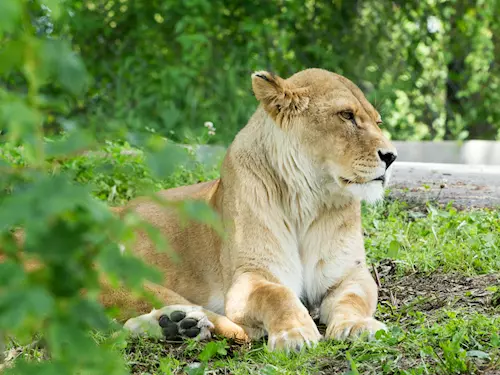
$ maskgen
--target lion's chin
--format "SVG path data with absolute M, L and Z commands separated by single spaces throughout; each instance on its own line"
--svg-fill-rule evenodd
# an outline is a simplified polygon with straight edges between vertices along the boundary
M 385 191 L 383 181 L 371 181 L 369 182 L 360 184 L 354 183 L 348 185 L 344 188 L 348 191 L 355 197 L 370 204 L 373 204 L 383 199 Z

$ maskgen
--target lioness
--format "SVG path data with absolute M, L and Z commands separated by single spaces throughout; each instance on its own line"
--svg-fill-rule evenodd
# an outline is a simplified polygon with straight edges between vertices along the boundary
M 319 320 L 327 326 L 326 337 L 340 339 L 367 331 L 372 334 L 386 326 L 372 317 L 377 305 L 377 287 L 366 266 L 361 221 L 360 200 L 373 202 L 382 198 L 390 173 L 390 167 L 396 158 L 396 150 L 380 131 L 381 117 L 356 85 L 342 76 L 320 69 L 307 69 L 285 79 L 264 71 L 252 74 L 252 87 L 260 106 L 229 148 L 218 180 L 162 191 L 160 196 L 169 200 L 196 199 L 207 201 L 222 218 L 228 236 L 223 240 L 208 226 L 197 223 L 182 228 L 174 212 L 166 210 L 150 200 L 136 199 L 120 210 L 132 209 L 162 231 L 182 261 L 175 263 L 168 254 L 158 253 L 147 236 L 141 234 L 133 251 L 147 262 L 164 270 L 164 284 L 146 286 L 166 305 L 156 310 L 144 303 L 137 303 L 123 291 L 108 289 L 102 298 L 106 305 L 132 306 L 145 314 L 127 320 L 124 327 L 137 334 L 206 338 L 213 332 L 227 337 L 248 340 L 267 334 L 269 349 L 295 350 L 316 343 L 321 336 L 308 310 L 319 309 Z

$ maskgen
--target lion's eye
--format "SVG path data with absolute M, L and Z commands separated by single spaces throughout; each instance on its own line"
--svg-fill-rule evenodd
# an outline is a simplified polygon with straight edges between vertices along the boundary
M 353 122 L 354 125 L 357 125 L 355 119 L 354 113 L 350 111 L 344 111 L 340 113 L 341 117 L 342 117 L 346 120 Z
M 343 117 L 347 120 L 352 120 L 354 119 L 354 115 L 353 112 L 347 111 L 343 111 L 342 113 L 341 111 L 341 116 Z

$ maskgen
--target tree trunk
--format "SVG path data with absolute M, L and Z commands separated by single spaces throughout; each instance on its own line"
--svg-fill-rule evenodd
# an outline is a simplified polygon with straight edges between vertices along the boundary
M 455 55 L 452 60 L 448 63 L 447 68 L 448 73 L 446 83 L 446 117 L 444 139 L 447 140 L 455 139 L 452 130 L 452 126 L 455 115 L 462 112 L 462 105 L 461 100 L 458 96 L 460 89 L 460 78 L 464 68 L 464 59 Z

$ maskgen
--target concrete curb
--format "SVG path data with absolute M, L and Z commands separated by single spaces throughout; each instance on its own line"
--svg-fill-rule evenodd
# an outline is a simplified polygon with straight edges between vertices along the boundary
M 389 186 L 390 196 L 396 199 L 423 204 L 429 202 L 444 204 L 451 202 L 458 208 L 500 208 L 500 166 L 474 165 L 431 163 L 401 162 L 395 162 L 392 179 Z
M 500 142 L 495 141 L 475 140 L 461 142 L 453 141 L 393 141 L 393 143 L 398 150 L 398 161 L 411 162 L 442 163 L 446 163 L 478 165 L 500 165 Z

